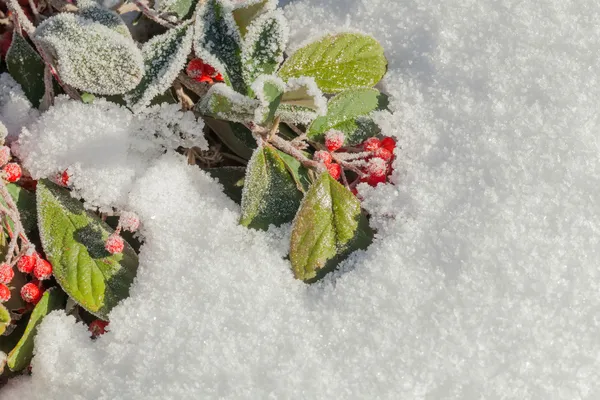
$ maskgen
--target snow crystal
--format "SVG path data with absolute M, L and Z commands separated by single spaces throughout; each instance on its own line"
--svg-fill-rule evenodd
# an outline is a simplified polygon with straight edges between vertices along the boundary
M 230 87 L 222 83 L 217 83 L 212 86 L 207 93 L 197 105 L 198 110 L 204 114 L 214 116 L 219 119 L 242 123 L 249 122 L 254 116 L 255 109 L 260 105 L 259 101 L 252 99 L 237 92 Z
M 26 125 L 39 116 L 39 112 L 33 108 L 19 84 L 7 73 L 0 74 L 0 121 L 6 129 L 6 134 L 9 142 L 17 138 L 22 127 Z
M 600 85 L 597 57 L 600 11 L 596 1 L 459 0 L 455 1 L 299 0 L 286 8 L 296 43 L 327 28 L 346 24 L 372 33 L 385 47 L 390 70 L 381 87 L 391 94 L 394 116 L 379 119 L 384 134 L 398 138 L 392 185 L 360 186 L 365 205 L 373 215 L 371 223 L 379 229 L 372 247 L 351 257 L 339 272 L 318 285 L 308 286 L 293 280 L 276 238 L 237 226 L 239 209 L 206 174 L 172 154 L 162 155 L 135 179 L 127 203 L 142 219 L 146 241 L 140 257 L 140 269 L 130 297 L 111 312 L 111 331 L 94 342 L 86 339 L 85 328 L 57 311 L 41 324 L 31 376 L 11 381 L 2 390 L 2 399 L 146 399 L 216 398 L 245 399 L 595 399 L 600 398 L 599 272 L 600 258 L 600 167 L 597 107 Z

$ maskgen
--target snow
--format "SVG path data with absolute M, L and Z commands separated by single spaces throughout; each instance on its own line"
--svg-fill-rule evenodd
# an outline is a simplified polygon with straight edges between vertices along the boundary
M 130 297 L 112 312 L 109 334 L 90 342 L 83 326 L 56 311 L 41 324 L 32 376 L 13 380 L 2 391 L 3 399 L 281 398 L 340 399 L 594 399 L 600 397 L 599 273 L 600 257 L 600 170 L 597 104 L 600 88 L 597 59 L 600 9 L 595 1 L 542 0 L 537 2 L 483 0 L 431 1 L 300 0 L 286 7 L 294 43 L 346 23 L 375 35 L 385 47 L 391 68 L 382 86 L 392 95 L 393 117 L 378 118 L 384 134 L 398 137 L 393 185 L 360 186 L 365 207 L 374 214 L 370 223 L 379 230 L 373 246 L 349 259 L 342 270 L 319 285 L 308 286 L 293 280 L 281 246 L 289 235 L 285 228 L 262 233 L 237 226 L 239 210 L 207 175 L 170 153 L 157 157 L 136 175 L 126 200 L 129 209 L 140 216 L 146 241 L 142 249 L 140 269 Z M 98 190 L 112 190 L 98 177 Z
M 39 112 L 33 108 L 19 84 L 6 72 L 0 75 L 0 121 L 6 130 L 5 136 L 11 141 L 18 137 L 21 128 L 29 123 L 39 116 Z M 0 136 L 4 136 L 4 133 Z

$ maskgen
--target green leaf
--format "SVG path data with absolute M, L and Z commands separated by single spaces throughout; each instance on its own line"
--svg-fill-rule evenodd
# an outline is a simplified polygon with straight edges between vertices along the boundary
M 94 95 L 90 93 L 85 92 L 81 94 L 81 99 L 83 103 L 87 104 L 91 104 L 94 102 L 95 98 L 95 96 Z
M 242 124 L 238 123 L 219 120 L 208 117 L 203 117 L 205 122 L 215 133 L 226 146 L 237 155 L 243 159 L 248 160 L 251 158 L 253 151 L 257 146 L 256 141 L 253 137 L 251 131 Z
M 163 34 L 155 36 L 143 45 L 142 50 L 145 68 L 145 74 L 135 89 L 128 93 L 125 97 L 128 104 L 134 111 L 138 111 L 143 108 L 149 105 L 154 98 L 161 95 L 167 91 L 185 65 L 187 57 L 191 50 L 192 46 L 193 29 L 191 24 L 187 23 L 171 29 Z
M 196 110 L 203 114 L 215 118 L 235 122 L 244 123 L 252 121 L 255 115 L 255 109 L 259 106 L 259 102 L 232 90 L 231 88 L 224 84 L 220 83 L 213 85 L 202 99 L 196 106 Z
M 2 335 L 5 331 L 7 326 L 10 324 L 11 320 L 10 314 L 8 310 L 4 305 L 0 304 L 0 335 Z
M 196 5 L 196 1 L 192 0 L 169 0 L 165 1 L 155 1 L 154 8 L 161 14 L 169 14 L 177 16 L 178 20 L 183 20 L 188 18 L 192 15 L 194 6 Z
M 291 238 L 290 259 L 296 279 L 312 282 L 331 270 L 342 260 L 355 250 L 364 249 L 371 243 L 373 234 L 364 215 L 361 211 L 359 200 L 346 188 L 331 177 L 328 173 L 324 172 L 312 186 L 305 197 L 295 219 Z
M 251 228 L 267 230 L 271 224 L 277 226 L 292 221 L 302 198 L 302 193 L 298 190 L 283 161 L 276 150 L 267 145 L 259 147 L 254 153 L 248 165 L 242 199 L 240 224 Z
M 34 40 L 42 46 L 48 54 L 52 55 L 54 64 L 61 79 L 66 83 L 80 90 L 92 93 L 104 95 L 121 94 L 133 89 L 140 81 L 144 72 L 144 66 L 141 52 L 131 38 L 100 23 L 87 18 L 69 13 L 59 13 L 47 19 L 38 26 L 34 35 Z
M 17 344 L 8 355 L 7 365 L 13 371 L 18 371 L 27 367 L 30 363 L 33 357 L 34 343 L 34 339 L 39 325 L 42 321 L 44 317 L 54 310 L 60 309 L 64 306 L 66 299 L 63 292 L 57 289 L 47 289 L 40 300 L 36 305 L 32 313 L 24 333 Z
M 287 59 L 278 74 L 285 79 L 303 76 L 312 76 L 321 90 L 325 93 L 337 93 L 347 89 L 372 87 L 379 82 L 387 70 L 387 62 L 382 47 L 372 36 L 356 33 L 341 33 L 328 35 L 300 49 Z
M 245 173 L 246 169 L 243 167 L 228 167 L 208 168 L 205 170 L 222 185 L 225 194 L 238 204 L 241 204 L 242 198 L 242 190 L 243 192 Z
M 278 113 L 282 121 L 297 124 L 308 124 L 319 116 L 325 115 L 327 111 L 327 101 L 323 94 L 316 84 L 313 78 L 305 77 L 288 79 L 285 92 L 282 98 Z
M 233 17 L 241 33 L 242 37 L 246 35 L 249 25 L 260 15 L 266 11 L 274 9 L 276 4 L 271 0 L 248 0 L 244 1 L 239 1 L 235 4 L 233 12 Z
M 255 93 L 260 103 L 260 107 L 255 110 L 254 121 L 261 125 L 270 125 L 273 121 L 281 101 L 285 89 L 285 85 L 281 79 L 271 76 L 261 76 L 259 80 L 253 84 L 252 88 Z
M 6 60 L 8 71 L 15 81 L 19 83 L 28 99 L 35 108 L 39 107 L 41 100 L 45 93 L 44 76 L 44 64 L 42 59 L 39 55 L 22 36 L 15 29 L 11 45 L 6 55 Z
M 298 160 L 291 156 L 281 151 L 277 150 L 277 152 L 281 159 L 284 161 L 286 168 L 291 175 L 294 180 L 299 191 L 306 193 L 310 186 L 311 182 L 309 172 Z
M 23 227 L 28 235 L 30 233 L 37 227 L 37 218 L 36 199 L 35 194 L 12 183 L 6 185 L 8 191 L 15 202 L 20 214 Z M 10 226 L 14 229 L 13 221 L 10 221 Z M 0 200 L 2 204 L 6 205 L 4 201 Z
M 223 74 L 226 82 L 230 84 L 236 91 L 243 94 L 247 94 L 247 86 L 243 78 L 243 72 L 241 56 L 242 41 L 240 32 L 234 20 L 230 4 L 222 0 L 207 0 L 199 3 L 196 16 L 194 44 L 194 49 L 196 56 L 202 59 Z
M 378 133 L 378 129 L 372 120 L 368 117 L 370 113 L 376 110 L 381 110 L 386 108 L 388 103 L 387 97 L 375 89 L 352 89 L 341 93 L 331 99 L 328 104 L 328 111 L 326 115 L 315 119 L 309 127 L 307 133 L 308 137 L 314 140 L 323 140 L 326 132 L 331 129 L 335 129 L 344 132 L 346 136 L 345 145 L 351 145 L 356 144 L 361 142 L 365 139 Z
M 85 18 L 103 25 L 113 30 L 126 37 L 131 39 L 131 35 L 125 23 L 117 13 L 101 6 L 93 0 L 87 0 L 83 1 L 79 0 L 77 4 L 79 8 L 79 15 Z
M 136 274 L 138 263 L 138 257 L 127 242 L 122 253 L 111 255 L 104 248 L 105 241 L 114 231 L 95 215 L 85 210 L 82 203 L 71 197 L 69 191 L 47 180 L 40 180 L 37 186 L 37 205 L 40 236 L 45 254 L 53 266 L 54 276 L 65 292 L 87 310 L 100 318 L 107 320 L 110 310 L 128 295 L 130 286 Z
M 245 37 L 241 56 L 243 64 L 245 81 L 250 84 L 260 75 L 269 75 L 275 72 L 280 63 L 283 61 L 283 53 L 287 44 L 288 36 L 287 25 L 283 13 L 279 10 L 262 15 L 249 26 L 247 35 Z

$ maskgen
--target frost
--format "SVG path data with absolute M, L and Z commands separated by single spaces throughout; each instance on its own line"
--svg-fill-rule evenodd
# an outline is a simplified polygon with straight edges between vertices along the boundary
M 185 65 L 187 57 L 191 50 L 192 46 L 193 30 L 191 24 L 183 24 L 183 25 L 172 29 L 161 35 L 156 36 L 142 46 L 142 52 L 146 71 L 144 76 L 138 86 L 130 93 L 125 96 L 128 103 L 136 113 L 148 105 L 155 97 L 164 93 L 172 84 Z
M 281 95 L 285 90 L 286 85 L 280 78 L 270 75 L 260 75 L 254 82 L 251 87 L 252 90 L 256 95 L 260 105 L 255 109 L 254 116 L 254 121 L 259 124 L 263 121 L 265 116 L 269 113 L 271 104 L 273 100 L 265 93 L 265 84 L 268 83 L 278 90 Z
M 7 72 L 0 75 L 0 121 L 4 126 L 6 130 L 6 136 L 9 141 L 16 139 L 20 132 L 22 127 L 26 125 L 39 116 L 39 112 L 33 108 L 20 86 Z
M 237 92 L 230 87 L 224 84 L 219 83 L 212 86 L 196 107 L 198 111 L 206 115 L 212 116 L 216 118 L 230 121 L 244 123 L 249 122 L 254 118 L 255 110 L 259 105 L 258 101 L 243 95 Z
M 308 124 L 317 117 L 327 114 L 327 100 L 312 77 L 290 78 L 286 85 L 286 90 L 282 98 L 279 113 L 282 121 L 297 124 Z
M 125 208 L 127 196 L 135 177 L 152 161 L 169 149 L 175 149 L 180 146 L 208 148 L 202 133 L 203 123 L 195 118 L 191 112 L 181 112 L 177 105 L 166 104 L 154 106 L 135 116 L 127 109 L 101 99 L 95 99 L 92 104 L 86 104 L 57 97 L 55 106 L 41 116 L 39 120 L 23 131 L 19 143 L 19 156 L 24 159 L 24 165 L 35 179 L 52 178 L 68 168 L 70 185 L 74 190 L 74 196 L 86 199 L 88 206 L 108 210 L 112 207 Z
M 139 83 L 144 71 L 142 55 L 131 38 L 121 33 L 122 29 L 114 30 L 95 21 L 67 13 L 62 13 L 49 18 L 37 27 L 34 36 L 54 58 L 59 75 L 65 82 L 76 88 L 86 91 L 99 94 L 120 94 L 132 89 Z
M 79 15 L 84 18 L 101 24 L 119 33 L 128 38 L 132 37 L 125 23 L 117 13 L 107 9 L 105 6 L 101 6 L 93 0 L 77 1 L 79 9 Z

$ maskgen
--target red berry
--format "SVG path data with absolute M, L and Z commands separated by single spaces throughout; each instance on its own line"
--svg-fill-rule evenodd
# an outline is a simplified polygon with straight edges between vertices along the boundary
M 385 183 L 386 181 L 386 176 L 378 176 L 370 175 L 366 180 L 362 180 L 363 182 L 367 182 L 370 186 L 374 187 L 378 185 L 380 183 Z
M 203 74 L 204 68 L 204 64 L 202 60 L 200 59 L 192 59 L 187 66 L 186 70 L 186 74 L 190 77 L 194 79 L 198 78 Z
M 35 282 L 32 281 L 26 284 L 22 287 L 20 292 L 21 296 L 25 302 L 32 303 L 34 304 L 38 302 L 41 297 L 42 291 Z
M 216 74 L 216 70 L 212 66 L 208 64 L 204 64 L 203 73 L 212 77 L 212 76 Z
M 8 301 L 11 297 L 11 292 L 9 288 L 4 284 L 0 284 L 0 303 L 2 303 Z
M 14 163 L 9 163 L 5 165 L 3 169 L 5 177 L 8 182 L 15 182 L 20 178 L 22 173 L 21 168 L 18 164 Z
M 114 254 L 120 253 L 123 251 L 124 247 L 124 242 L 121 236 L 115 232 L 115 233 L 111 234 L 108 238 L 105 245 L 105 248 L 109 253 Z
M 329 130 L 325 135 L 325 144 L 328 150 L 334 152 L 341 148 L 344 144 L 345 136 L 343 132 L 335 130 Z
M 121 229 L 126 230 L 131 232 L 135 232 L 139 228 L 140 222 L 139 217 L 135 213 L 131 212 L 122 212 L 119 221 L 119 225 Z
M 11 282 L 14 277 L 14 271 L 11 265 L 10 265 L 6 263 L 2 263 L 1 265 L 0 263 L 0 283 L 7 284 Z
M 385 177 L 387 170 L 387 163 L 383 159 L 379 158 L 374 158 L 369 161 L 366 167 L 366 172 L 369 176 L 378 177 Z
M 326 166 L 329 173 L 334 179 L 338 180 L 341 176 L 341 167 L 339 164 L 333 163 Z
M 326 151 L 318 151 L 314 153 L 313 159 L 314 161 L 321 162 L 327 165 L 331 163 L 332 161 L 332 157 L 330 153 Z
M 381 147 L 374 151 L 373 155 L 378 158 L 382 159 L 387 162 L 391 161 L 393 157 L 393 152 L 390 152 L 387 148 Z
M 10 148 L 6 146 L 2 146 L 1 148 L 0 146 L 0 166 L 3 166 L 7 164 L 11 157 L 10 150 Z
M 224 79 L 221 73 L 217 73 L 214 77 L 214 80 L 218 82 L 223 82 L 224 80 Z
M 393 153 L 396 146 L 396 142 L 393 138 L 389 137 L 385 137 L 381 142 L 381 147 L 382 147 Z
M 374 137 L 367 139 L 363 144 L 363 148 L 367 151 L 374 151 L 379 148 L 381 147 L 381 143 L 379 139 L 375 137 Z
M 46 260 L 45 260 L 40 257 L 41 258 L 38 258 L 33 271 L 34 276 L 39 280 L 46 280 L 52 275 L 53 269 L 52 265 Z
M 91 332 L 93 337 L 97 337 L 107 332 L 106 328 L 110 322 L 97 319 L 90 323 L 88 328 L 90 332 Z
M 213 83 L 213 80 L 209 75 L 203 74 L 198 78 L 195 80 L 201 83 L 204 82 L 209 83 Z
M 20 257 L 17 263 L 17 267 L 19 271 L 27 274 L 32 273 L 33 270 L 36 265 L 37 259 L 39 257 L 37 253 L 33 253 L 32 255 L 25 255 Z
M 60 183 L 64 186 L 68 186 L 69 184 L 70 176 L 67 169 L 64 171 L 63 171 L 60 177 Z

